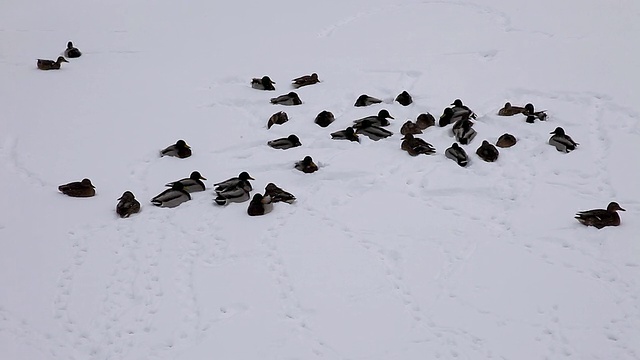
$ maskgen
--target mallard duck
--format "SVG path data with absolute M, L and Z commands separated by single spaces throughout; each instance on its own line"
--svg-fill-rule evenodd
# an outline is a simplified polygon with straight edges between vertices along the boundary
M 202 176 L 198 171 L 193 171 L 190 175 L 190 177 L 175 181 L 169 183 L 165 185 L 171 187 L 177 182 L 182 183 L 184 190 L 190 193 L 204 191 L 206 187 L 202 180 L 208 180 Z
M 125 191 L 120 198 L 116 199 L 119 201 L 116 207 L 116 213 L 122 218 L 128 217 L 132 214 L 138 213 L 141 207 L 139 202 L 135 198 L 134 194 L 130 191 Z
M 445 155 L 446 157 L 455 161 L 456 161 L 459 166 L 464 167 L 468 166 L 468 157 L 464 149 L 460 147 L 457 143 L 453 143 L 452 146 L 445 150 Z
M 354 125 L 357 126 L 363 122 L 368 121 L 371 125 L 382 126 L 387 126 L 391 123 L 386 119 L 394 119 L 389 113 L 386 109 L 381 109 L 377 115 L 373 115 L 358 119 L 354 121 Z
M 418 138 L 415 138 L 413 134 L 409 133 L 402 138 L 401 149 L 407 151 L 408 155 L 415 156 L 422 154 L 430 155 L 435 153 L 435 149 L 433 146 L 422 139 Z
M 215 193 L 218 194 L 214 200 L 216 204 L 221 205 L 226 205 L 230 203 L 239 203 L 247 201 L 250 197 L 250 193 L 244 189 L 240 187 L 236 188 L 233 188 Z
M 517 142 L 517 139 L 512 135 L 508 133 L 505 133 L 499 137 L 496 143 L 496 147 L 506 148 L 514 146 Z
M 294 203 L 296 199 L 294 195 L 282 189 L 273 183 L 268 183 L 265 188 L 264 196 L 269 196 L 272 203 L 280 202 L 284 202 L 290 204 Z
M 575 217 L 579 222 L 586 226 L 593 226 L 599 229 L 608 226 L 620 226 L 620 219 L 619 214 L 615 211 L 627 211 L 621 207 L 617 202 L 610 202 L 606 209 L 596 209 L 578 212 Z
M 269 101 L 273 104 L 285 105 L 287 106 L 298 105 L 302 104 L 302 102 L 299 97 L 295 92 L 290 92 L 290 93 L 273 98 Z
M 261 78 L 253 78 L 251 82 L 251 84 L 252 88 L 260 90 L 267 90 L 272 91 L 276 88 L 272 85 L 276 83 L 270 79 L 269 76 L 264 76 Z
M 545 110 L 541 111 L 535 111 L 533 104 L 529 103 L 525 105 L 524 109 L 525 110 L 521 113 L 526 116 L 526 122 L 528 123 L 532 123 L 537 119 L 541 121 L 545 121 L 547 117 Z
M 314 163 L 312 158 L 310 157 L 312 156 L 305 156 L 303 160 L 296 162 L 294 168 L 305 173 L 312 173 L 318 170 L 318 166 Z
M 68 62 L 63 56 L 59 56 L 56 61 L 44 59 L 37 59 L 37 65 L 38 69 L 43 70 L 56 70 L 61 68 L 61 63 L 64 62 L 68 63 Z
M 358 107 L 362 107 L 380 103 L 382 103 L 382 100 L 369 96 L 365 94 L 361 94 L 358 98 L 355 103 L 354 106 Z
M 287 114 L 283 110 L 272 115 L 269 119 L 267 124 L 267 128 L 269 129 L 274 125 L 281 125 L 285 123 L 289 120 Z
M 422 134 L 422 131 L 418 125 L 410 120 L 407 120 L 402 126 L 400 130 L 401 135 L 414 134 Z
M 575 149 L 579 144 L 572 140 L 572 138 L 568 135 L 566 135 L 564 129 L 558 126 L 554 131 L 549 134 L 555 134 L 548 140 L 549 144 L 554 146 L 558 151 L 567 153 Z
M 297 147 L 302 145 L 299 139 L 296 135 L 292 134 L 285 138 L 281 138 L 273 140 L 267 142 L 268 146 L 272 147 L 272 148 L 285 150 L 290 148 Z
M 164 149 L 160 151 L 160 157 L 167 156 L 171 156 L 181 158 L 186 158 L 191 156 L 192 152 L 190 146 L 186 144 L 185 140 L 178 140 L 175 144 L 171 145 Z
M 468 107 L 462 103 L 461 99 L 457 99 L 451 104 L 453 107 L 452 109 L 456 115 L 463 114 L 468 116 L 469 118 L 476 119 L 476 114 Z
M 499 155 L 499 152 L 495 146 L 491 144 L 486 140 L 483 140 L 482 145 L 476 150 L 476 154 L 482 159 L 487 162 L 492 162 L 496 161 Z
M 306 75 L 296 78 L 292 80 L 293 84 L 292 84 L 294 88 L 298 88 L 309 85 L 315 84 L 319 82 L 318 76 L 317 73 L 313 73 L 310 75 Z
M 503 108 L 502 108 L 498 111 L 498 115 L 503 116 L 512 116 L 524 112 L 525 108 L 524 107 L 516 106 L 512 106 L 511 102 L 506 102 Z
M 252 186 L 249 180 L 256 180 L 250 176 L 247 171 L 243 171 L 236 177 L 230 178 L 224 181 L 214 184 L 214 192 L 218 193 L 233 189 L 240 188 L 248 192 L 252 191 Z
M 184 186 L 179 182 L 175 182 L 170 189 L 164 191 L 151 199 L 151 203 L 156 206 L 163 207 L 171 208 L 176 207 L 185 202 L 191 200 L 191 196 L 188 192 L 184 190 Z
M 440 117 L 438 123 L 440 127 L 443 127 L 453 123 L 455 123 L 461 120 L 469 119 L 469 112 L 456 112 L 451 108 L 445 108 L 442 115 Z
M 82 54 L 79 49 L 76 48 L 70 40 L 67 44 L 67 48 L 64 53 L 64 56 L 68 58 L 77 58 L 81 56 Z
M 394 100 L 404 106 L 406 106 L 410 105 L 413 101 L 411 95 L 406 91 L 404 91 L 398 95 Z
M 467 118 L 459 120 L 453 125 L 452 131 L 457 141 L 461 144 L 465 145 L 470 143 L 475 137 L 477 133 L 472 127 L 473 126 L 473 122 Z
M 419 114 L 416 120 L 416 123 L 421 130 L 423 130 L 427 128 L 435 125 L 435 119 L 433 115 L 429 113 L 422 113 L 420 114 Z
M 342 130 L 331 133 L 331 135 L 332 139 L 337 140 L 348 140 L 356 142 L 360 142 L 360 140 L 353 127 L 348 127 L 344 130 Z
M 247 207 L 247 212 L 249 216 L 260 216 L 268 213 L 272 211 L 273 207 L 272 201 L 269 196 L 264 196 L 258 193 L 253 195 L 253 197 L 249 204 L 248 209 Z
M 335 121 L 335 117 L 334 117 L 333 113 L 330 112 L 325 110 L 326 111 L 321 111 L 316 117 L 314 121 L 316 124 L 323 128 L 328 126 L 333 122 Z
M 242 171 L 237 177 L 231 178 L 219 183 L 214 184 L 214 190 L 217 196 L 215 199 L 216 204 L 221 205 L 225 205 L 234 202 L 243 202 L 249 200 L 250 196 L 249 193 L 253 190 L 249 180 L 254 180 L 246 171 Z
M 66 184 L 61 185 L 57 188 L 64 194 L 73 197 L 93 197 L 95 194 L 95 188 L 91 182 L 89 178 L 85 178 L 78 182 L 73 182 Z
M 375 141 L 392 136 L 393 134 L 392 132 L 385 129 L 379 126 L 375 125 L 369 120 L 365 120 L 353 126 L 357 134 L 361 134 Z

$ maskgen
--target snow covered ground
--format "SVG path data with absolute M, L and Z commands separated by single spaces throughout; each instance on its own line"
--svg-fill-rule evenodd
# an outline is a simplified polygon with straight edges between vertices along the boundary
M 640 151 L 639 61 L 640 5 L 637 1 L 465 1 L 369 0 L 304 2 L 291 0 L 223 2 L 209 1 L 4 1 L 0 6 L 0 186 L 4 190 L 0 207 L 0 358 L 9 360 L 162 359 L 640 359 L 640 167 L 636 158 Z M 478 113 L 476 139 L 465 147 L 472 162 L 464 169 L 443 155 L 453 141 L 449 128 L 430 127 L 420 137 L 434 145 L 438 154 L 413 158 L 400 149 L 400 125 L 425 111 L 437 116 L 458 97 Z M 248 217 L 246 203 L 214 206 L 212 184 L 245 171 L 252 174 L 255 194 L 271 181 L 298 196 L 294 205 L 278 203 L 266 217 Z M 332 140 L 329 134 L 381 109 L 391 112 L 393 137 L 374 142 L 364 137 L 361 144 Z M 203 173 L 208 189 L 175 209 L 156 208 L 148 202 L 170 181 L 188 176 L 194 169 Z M 598 229 L 581 226 L 573 217 L 576 211 L 603 207 L 615 200 L 624 208 L 621 227 Z M 290 78 L 317 72 L 322 83 L 297 90 L 304 104 L 292 107 L 270 105 L 269 98 L 291 92 Z M 483 139 L 493 142 L 506 131 L 520 139 L 516 146 L 501 150 L 497 163 L 485 163 L 474 154 Z M 506 101 L 548 110 L 549 121 L 526 124 L 522 116 L 500 117 L 496 114 Z M 36 69 L 36 58 L 56 59 L 70 39 L 85 53 L 56 72 Z M 97 188 L 96 197 L 83 199 L 61 196 L 56 186 L 89 177 Z M 115 216 L 116 199 L 127 189 L 142 202 L 142 212 L 125 220 Z M 545 142 L 559 125 L 581 145 L 573 153 L 561 154 Z M 189 159 L 160 158 L 157 151 L 184 138 L 195 152 Z M 284 151 L 269 148 L 265 142 L 295 133 L 304 146 Z M 308 154 L 321 166 L 317 173 L 303 175 L 292 166 Z M 251 78 L 265 75 L 276 81 L 276 91 L 258 91 L 248 86 Z M 352 105 L 361 93 L 385 99 L 385 103 L 359 109 Z M 325 129 L 312 122 L 321 110 L 333 111 L 337 120 Z M 267 118 L 281 109 L 290 115 L 288 123 L 266 129 Z M 392 100 L 405 89 L 415 101 L 405 108 Z

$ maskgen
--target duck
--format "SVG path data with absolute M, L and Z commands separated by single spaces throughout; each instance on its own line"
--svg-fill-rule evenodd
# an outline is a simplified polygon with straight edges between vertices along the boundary
M 270 197 L 257 193 L 253 197 L 249 204 L 248 209 L 247 207 L 247 212 L 249 216 L 259 216 L 264 215 L 272 211 L 273 205 Z
M 302 102 L 299 97 L 295 92 L 290 92 L 290 93 L 273 98 L 269 101 L 273 104 L 285 105 L 287 106 L 298 105 L 302 104 Z
M 373 115 L 365 117 L 360 119 L 354 120 L 354 124 L 357 125 L 367 120 L 370 124 L 378 126 L 387 126 L 391 123 L 386 119 L 394 119 L 389 113 L 386 109 L 381 109 L 377 115 Z
M 486 140 L 483 140 L 483 141 L 480 147 L 476 150 L 476 154 L 482 159 L 487 162 L 495 162 L 499 156 L 499 152 L 495 146 L 490 143 Z
M 268 121 L 267 126 L 268 130 L 269 129 L 274 125 L 281 125 L 285 123 L 289 120 L 288 117 L 287 113 L 283 111 L 279 111 L 271 116 Z
M 37 68 L 41 70 L 57 70 L 61 68 L 61 63 L 65 62 L 68 63 L 68 62 L 63 56 L 59 56 L 56 61 L 44 59 L 37 59 Z
M 423 113 L 419 114 L 416 120 L 416 123 L 421 130 L 423 130 L 429 127 L 434 126 L 435 126 L 435 119 L 433 115 L 429 113 Z
M 401 135 L 414 134 L 421 134 L 423 133 L 418 124 L 411 121 L 412 120 L 407 120 L 402 126 L 400 130 Z
M 64 56 L 68 58 L 77 58 L 81 56 L 82 54 L 80 50 L 75 47 L 71 41 L 70 40 L 67 44 L 67 48 L 64 53 Z
M 374 97 L 369 96 L 365 94 L 361 94 L 357 99 L 354 105 L 356 107 L 360 107 L 369 106 L 375 104 L 382 103 L 382 100 Z
M 269 196 L 272 203 L 280 202 L 284 202 L 290 204 L 296 201 L 296 197 L 292 194 L 284 190 L 273 183 L 268 183 L 265 188 L 264 196 Z
M 501 116 L 512 116 L 518 114 L 523 113 L 525 109 L 524 107 L 517 106 L 513 106 L 510 102 L 506 102 L 503 108 L 502 108 L 498 111 L 498 115 Z
M 445 155 L 446 157 L 455 161 L 456 161 L 459 166 L 464 167 L 468 166 L 468 157 L 464 149 L 460 147 L 457 143 L 453 143 L 452 146 L 445 150 Z
M 78 182 L 72 182 L 58 186 L 59 191 L 66 195 L 73 197 L 91 197 L 95 196 L 95 188 L 91 182 L 91 179 L 85 178 Z
M 442 114 L 439 119 L 438 124 L 441 128 L 451 124 L 455 123 L 461 120 L 468 119 L 470 114 L 466 112 L 460 112 L 456 113 L 452 108 L 445 108 Z
M 213 184 L 215 193 L 220 193 L 229 190 L 233 189 L 240 188 L 248 192 L 252 191 L 252 186 L 249 180 L 256 180 L 250 176 L 248 172 L 242 171 L 237 177 L 233 177 L 221 182 Z
M 204 191 L 206 187 L 202 180 L 208 180 L 202 176 L 198 171 L 193 171 L 188 178 L 184 178 L 173 182 L 171 182 L 165 185 L 171 187 L 177 182 L 182 183 L 184 190 L 190 193 Z
M 375 141 L 392 136 L 393 134 L 392 132 L 385 129 L 379 126 L 375 125 L 369 120 L 367 119 L 353 126 L 357 134 L 361 134 Z
M 290 148 L 297 147 L 302 145 L 299 139 L 296 135 L 292 134 L 285 138 L 281 138 L 273 140 L 267 142 L 268 146 L 272 147 L 272 148 L 285 150 Z
M 276 88 L 272 85 L 277 83 L 271 80 L 269 76 L 264 76 L 261 78 L 253 78 L 251 82 L 251 84 L 252 88 L 260 90 L 265 90 L 272 91 Z
M 607 207 L 607 209 L 596 209 L 578 212 L 575 217 L 580 223 L 586 226 L 593 226 L 599 229 L 608 226 L 620 226 L 620 219 L 619 214 L 615 211 L 627 211 L 621 207 L 617 202 L 610 202 Z
M 454 114 L 464 114 L 468 116 L 469 118 L 476 119 L 477 115 L 468 107 L 464 105 L 461 99 L 456 99 L 451 105 L 453 106 L 452 110 L 454 111 Z
M 214 190 L 217 196 L 214 201 L 219 205 L 226 205 L 233 202 L 244 202 L 250 199 L 249 193 L 252 191 L 252 186 L 248 180 L 255 180 L 245 170 L 236 177 L 214 184 Z
M 406 91 L 404 91 L 398 95 L 394 100 L 404 106 L 406 106 L 410 105 L 413 101 L 411 95 Z
M 172 208 L 176 207 L 185 202 L 191 200 L 191 196 L 184 188 L 183 184 L 180 182 L 175 182 L 170 189 L 164 191 L 151 199 L 151 203 L 156 206 L 163 207 Z
M 513 146 L 517 143 L 517 139 L 512 134 L 506 133 L 499 137 L 496 143 L 496 146 L 499 147 L 504 148 L 508 148 Z
M 335 117 L 333 113 L 329 111 L 324 110 L 319 113 L 316 117 L 314 121 L 316 124 L 323 128 L 328 126 L 333 122 L 335 121 Z
M 435 153 L 436 150 L 433 146 L 422 139 L 418 138 L 415 138 L 413 134 L 409 133 L 402 138 L 401 149 L 407 151 L 408 155 L 415 156 L 422 154 L 430 155 Z
M 250 192 L 240 187 L 236 188 L 231 188 L 227 190 L 221 191 L 216 193 L 217 196 L 214 200 L 216 204 L 221 206 L 226 205 L 230 203 L 239 203 L 244 202 L 250 199 Z
M 533 104 L 529 103 L 525 105 L 524 109 L 525 110 L 521 113 L 526 116 L 526 122 L 529 123 L 533 123 L 537 119 L 541 121 L 545 121 L 547 117 L 546 111 L 545 110 L 541 111 L 535 111 Z
M 171 145 L 164 149 L 159 152 L 161 157 L 165 156 L 169 156 L 181 158 L 186 158 L 192 156 L 192 151 L 189 145 L 188 146 L 184 140 L 178 140 L 175 144 Z
M 574 141 L 569 135 L 567 135 L 562 127 L 557 127 L 554 131 L 549 134 L 553 134 L 549 140 L 549 144 L 555 146 L 556 150 L 560 152 L 564 152 L 567 153 L 575 149 L 579 144 Z
M 136 200 L 134 194 L 130 191 L 125 191 L 119 199 L 118 197 L 119 202 L 116 206 L 116 213 L 122 218 L 126 218 L 133 214 L 138 213 L 141 207 L 140 203 Z
M 318 166 L 314 163 L 312 157 L 310 156 L 305 156 L 303 160 L 296 162 L 294 168 L 305 173 L 312 173 L 318 170 Z
M 467 118 L 464 118 L 454 123 L 452 131 L 457 141 L 464 145 L 469 144 L 475 137 L 477 133 L 472 127 L 473 126 L 473 122 Z
M 353 127 L 348 127 L 344 130 L 342 130 L 331 133 L 331 135 L 332 139 L 337 140 L 347 140 L 355 142 L 360 142 L 360 139 L 358 135 L 355 131 Z
M 310 75 L 306 75 L 296 78 L 292 80 L 294 88 L 298 88 L 309 85 L 311 85 L 321 82 L 319 81 L 317 73 L 313 73 Z

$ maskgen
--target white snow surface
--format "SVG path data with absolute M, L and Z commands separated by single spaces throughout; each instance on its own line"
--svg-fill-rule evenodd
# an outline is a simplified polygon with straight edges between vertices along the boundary
M 7 0 L 0 5 L 0 241 L 0 360 L 168 359 L 416 359 L 640 359 L 640 166 L 639 43 L 639 1 L 447 1 L 389 0 L 317 1 L 66 1 Z M 437 116 L 458 97 L 478 114 L 475 141 L 465 147 L 472 161 L 465 169 L 443 156 L 453 141 L 449 128 L 431 127 L 419 136 L 435 146 L 437 155 L 412 157 L 400 149 L 400 125 L 425 111 Z M 212 184 L 243 172 L 250 172 L 255 194 L 271 181 L 297 196 L 295 204 L 276 203 L 272 212 L 262 217 L 248 217 L 247 203 L 216 206 Z M 332 140 L 329 134 L 381 109 L 391 112 L 393 137 L 375 142 L 363 137 L 361 144 Z M 206 177 L 207 190 L 174 209 L 156 208 L 148 202 L 170 182 L 187 176 L 196 169 Z M 615 200 L 624 208 L 621 226 L 599 229 L 580 225 L 573 217 L 577 211 L 604 207 Z M 322 83 L 298 89 L 303 105 L 288 107 L 269 104 L 269 98 L 291 91 L 290 79 L 316 71 Z M 474 154 L 483 139 L 493 142 L 506 131 L 518 137 L 518 145 L 501 150 L 497 163 L 486 163 Z M 501 117 L 496 114 L 506 101 L 547 110 L 549 121 L 527 124 L 522 116 Z M 56 59 L 70 39 L 84 54 L 55 72 L 36 69 L 36 58 Z M 98 191 L 94 198 L 71 198 L 58 193 L 57 185 L 90 177 Z M 124 190 L 131 190 L 143 205 L 140 214 L 120 220 L 113 209 Z M 581 145 L 567 155 L 548 145 L 549 133 L 559 125 Z M 157 151 L 183 138 L 194 150 L 190 159 L 160 158 Z M 304 146 L 283 151 L 269 148 L 265 142 L 295 133 Z M 292 168 L 304 155 L 311 155 L 321 170 L 307 175 Z M 265 75 L 276 81 L 276 92 L 251 89 L 250 79 Z M 385 100 L 382 104 L 357 109 L 352 103 L 363 93 Z M 312 122 L 321 110 L 333 111 L 337 120 L 325 129 Z M 267 130 L 268 117 L 283 109 L 291 120 Z M 405 89 L 415 101 L 405 108 L 392 100 Z

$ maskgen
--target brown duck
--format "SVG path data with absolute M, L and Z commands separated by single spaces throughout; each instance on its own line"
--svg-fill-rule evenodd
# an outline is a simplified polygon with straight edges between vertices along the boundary
M 62 61 L 63 62 L 69 63 L 68 62 L 63 56 L 59 56 L 56 61 L 43 59 L 38 59 L 37 61 L 37 65 L 38 69 L 43 70 L 55 70 L 60 69 Z
M 578 212 L 575 217 L 579 222 L 586 226 L 593 226 L 599 229 L 608 226 L 620 226 L 620 217 L 616 211 L 626 211 L 616 202 L 610 202 L 606 209 L 596 209 Z
M 64 194 L 73 197 L 93 197 L 95 194 L 95 188 L 91 183 L 90 179 L 86 178 L 79 182 L 73 182 L 66 184 L 61 185 L 57 188 Z

